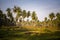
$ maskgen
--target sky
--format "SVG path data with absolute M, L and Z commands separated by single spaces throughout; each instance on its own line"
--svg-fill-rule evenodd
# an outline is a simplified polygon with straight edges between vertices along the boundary
M 32 11 L 30 12 L 36 11 L 36 13 L 38 17 L 39 20 L 42 21 L 43 21 L 46 16 L 47 18 L 49 14 L 53 12 L 56 14 L 58 12 L 60 12 L 60 0 L 0 0 L 0 9 L 4 11 L 8 8 L 13 8 L 14 6 L 18 6 L 23 10 Z

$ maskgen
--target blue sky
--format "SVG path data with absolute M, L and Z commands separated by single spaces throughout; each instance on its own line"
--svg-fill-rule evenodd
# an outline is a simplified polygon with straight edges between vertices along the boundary
M 36 11 L 37 15 L 40 21 L 41 19 L 41 21 L 44 20 L 44 17 L 48 17 L 48 16 L 51 12 L 55 12 L 53 13 L 57 14 L 55 13 L 60 12 L 60 0 L 0 0 L 0 10 L 1 8 L 4 12 L 7 8 L 13 8 L 15 6 L 13 5 L 20 6 L 23 11 L 24 9 L 28 11 L 30 10 L 32 13 L 32 11 Z

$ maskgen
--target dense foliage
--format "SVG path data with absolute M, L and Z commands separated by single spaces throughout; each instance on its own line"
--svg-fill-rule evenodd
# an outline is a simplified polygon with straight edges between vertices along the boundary
M 46 26 L 53 26 L 51 27 L 55 26 L 59 28 L 60 24 L 60 13 L 58 13 L 60 12 L 56 13 L 56 16 L 53 12 L 49 14 L 49 18 L 50 18 L 49 20 L 46 16 L 45 19 L 45 20 L 41 22 L 39 20 L 35 11 L 34 11 L 31 13 L 30 11 L 22 10 L 20 7 L 14 6 L 13 10 L 12 8 L 7 8 L 5 14 L 0 8 L 0 26 L 13 26 L 17 25 L 18 21 L 19 22 L 21 23 L 22 21 L 22 24 L 28 21 L 32 24 L 33 23 L 37 24 L 34 26 L 38 25 L 36 26 L 44 26 L 41 24 L 44 24 Z M 29 18 L 30 16 L 32 20 L 29 21 L 28 17 Z M 26 18 L 27 18 L 27 21 L 23 20 Z M 15 13 L 16 15 L 14 18 Z M 13 16 L 13 14 L 14 14 L 14 15 Z

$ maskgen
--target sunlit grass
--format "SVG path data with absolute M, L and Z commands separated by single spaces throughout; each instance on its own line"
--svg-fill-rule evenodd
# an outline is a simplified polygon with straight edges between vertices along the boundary
M 57 31 L 57 27 L 47 27 L 49 28 L 44 27 L 32 26 L 21 26 L 23 27 L 19 26 L 15 27 L 16 26 L 12 27 L 2 27 L 0 30 L 15 30 L 26 31 L 32 31 L 40 33 L 50 32 L 54 32 Z

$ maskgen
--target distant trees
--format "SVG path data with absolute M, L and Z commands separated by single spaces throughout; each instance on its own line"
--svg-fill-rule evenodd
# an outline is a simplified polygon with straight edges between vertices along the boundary
M 27 21 L 29 21 L 29 19 L 28 19 L 31 15 L 30 11 L 28 11 L 26 17 L 27 15 Z
M 60 19 L 60 13 L 57 13 L 56 16 L 59 21 Z
M 36 14 L 34 10 L 32 13 L 32 20 L 37 21 L 38 19 L 37 15 Z
M 3 22 L 2 21 L 3 17 L 3 13 L 1 9 L 0 12 L 0 25 L 1 27 Z
M 0 12 L 0 20 L 3 16 L 3 13 L 1 9 Z
M 45 17 L 45 25 L 47 25 L 47 17 Z
M 52 27 L 53 25 L 53 20 L 55 16 L 53 12 L 50 14 L 49 15 L 50 20 L 51 18 L 51 23 L 50 21 Z
M 8 9 L 5 11 L 7 11 L 7 15 L 12 23 L 14 20 L 12 13 L 10 8 L 6 8 Z
M 19 17 L 22 15 L 22 11 L 20 7 L 18 7 L 14 6 L 13 11 L 15 14 L 16 12 L 16 22 L 17 22 Z
M 50 15 L 49 13 L 49 17 L 51 20 L 52 21 L 55 16 L 54 13 L 51 13 Z
M 59 30 L 60 26 L 60 13 L 57 13 L 56 15 L 57 19 L 56 17 L 56 23 L 58 27 Z
M 24 18 L 25 18 L 27 14 L 26 15 L 26 10 L 23 10 L 22 14 L 23 20 L 24 22 Z
M 6 15 L 5 13 L 4 15 L 2 10 L 0 10 L 0 26 L 2 26 L 6 25 Z
M 47 17 L 45 17 L 45 23 L 47 21 Z
M 13 26 L 13 25 L 16 25 L 13 23 L 13 21 L 12 21 L 12 15 L 10 15 L 10 9 L 8 8 L 8 13 L 7 13 L 8 15 L 6 15 L 5 13 L 4 14 L 2 10 L 0 10 L 0 26 Z M 8 17 L 10 17 L 8 18 Z M 9 18 L 11 18 L 9 19 Z
M 13 26 L 13 25 L 16 25 L 16 23 L 19 23 L 17 22 L 19 19 L 20 18 L 20 21 L 23 21 L 23 24 L 25 20 L 24 19 L 27 18 L 27 21 L 26 22 L 28 22 L 28 21 L 30 22 L 28 18 L 31 16 L 32 20 L 31 21 L 35 22 L 38 25 L 39 24 L 40 25 L 41 23 L 44 24 L 45 21 L 45 24 L 47 24 L 48 25 L 49 24 L 50 27 L 52 25 L 52 26 L 54 25 L 57 26 L 59 28 L 60 25 L 60 13 L 58 13 L 56 15 L 53 12 L 49 14 L 49 18 L 51 18 L 48 20 L 48 17 L 43 18 L 46 19 L 40 23 L 40 21 L 38 19 L 37 15 L 35 11 L 32 12 L 32 13 L 30 11 L 22 10 L 20 7 L 14 6 L 14 8 L 12 9 L 11 8 L 8 8 L 6 9 L 6 13 L 3 12 L 0 8 L 0 26 Z M 16 14 L 15 20 L 14 21 L 13 13 Z M 22 16 L 22 18 L 20 18 Z M 21 20 L 21 19 L 23 19 L 23 20 Z M 14 10 L 12 11 L 12 10 Z M 47 22 L 49 22 L 47 23 Z M 52 24 L 50 25 L 50 24 Z

